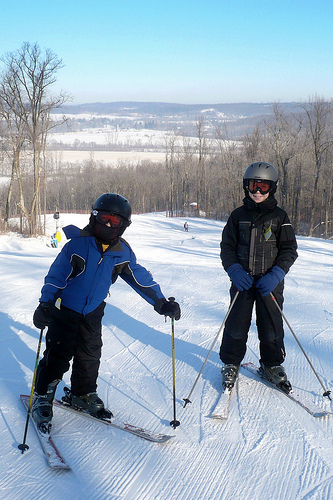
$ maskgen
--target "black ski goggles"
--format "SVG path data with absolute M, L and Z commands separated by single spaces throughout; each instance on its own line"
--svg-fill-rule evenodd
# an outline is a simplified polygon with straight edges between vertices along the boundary
M 120 228 L 127 224 L 126 223 L 124 219 L 124 218 L 116 214 L 113 214 L 109 212 L 93 210 L 91 214 L 95 215 L 98 222 L 105 225 L 109 223 L 111 227 L 116 228 Z
M 247 183 L 247 187 L 250 193 L 254 194 L 258 191 L 263 195 L 268 194 L 271 189 L 271 181 L 251 179 L 249 179 Z

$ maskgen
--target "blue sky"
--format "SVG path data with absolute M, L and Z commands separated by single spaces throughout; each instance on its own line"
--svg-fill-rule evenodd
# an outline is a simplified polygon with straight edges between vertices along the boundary
M 315 95 L 329 99 L 333 98 L 333 0 L 141 0 L 51 0 L 0 0 L 0 55 L 17 50 L 25 42 L 38 43 L 42 49 L 49 48 L 63 60 L 65 67 L 59 71 L 55 91 L 63 89 L 73 95 L 73 103 L 123 101 L 155 101 L 189 103 L 212 103 L 292 101 L 304 101 Z

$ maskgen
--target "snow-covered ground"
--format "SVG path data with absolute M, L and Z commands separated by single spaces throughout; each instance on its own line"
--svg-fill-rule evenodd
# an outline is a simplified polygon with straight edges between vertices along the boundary
M 177 417 L 182 424 L 174 431 L 169 423 L 173 419 L 171 325 L 120 279 L 112 288 L 104 319 L 103 337 L 104 343 L 99 382 L 99 394 L 117 416 L 134 424 L 176 436 L 166 444 L 158 445 L 58 409 L 54 411 L 53 436 L 72 470 L 55 472 L 48 467 L 33 427 L 29 427 L 27 442 L 31 448 L 22 455 L 16 446 L 22 442 L 26 416 L 18 394 L 30 392 L 39 332 L 33 327 L 32 314 L 37 304 L 44 276 L 59 250 L 51 247 L 49 238 L 30 239 L 12 235 L 0 235 L 0 312 L 1 324 L 0 377 L 1 400 L 0 405 L 0 498 L 6 500 L 85 500 L 170 500 L 328 500 L 333 498 L 333 417 L 315 419 L 281 393 L 267 387 L 242 370 L 232 402 L 228 421 L 224 423 L 209 418 L 218 398 L 220 386 L 219 339 L 191 397 L 192 403 L 183 408 L 182 399 L 187 397 L 225 315 L 229 302 L 229 280 L 219 261 L 219 243 L 223 222 L 189 218 L 189 233 L 183 231 L 184 219 L 166 218 L 162 213 L 133 216 L 133 223 L 125 234 L 140 262 L 152 272 L 167 297 L 175 296 L 182 308 L 182 318 L 175 325 Z M 333 242 L 299 237 L 299 258 L 286 278 L 284 312 L 326 387 L 333 389 Z M 332 410 L 329 401 L 321 396 L 323 391 L 291 333 L 286 326 L 286 370 L 294 387 L 320 406 Z M 258 362 L 258 344 L 254 319 L 249 337 L 246 361 Z M 62 225 L 73 223 L 83 227 L 89 216 L 61 215 Z M 56 392 L 60 398 L 64 384 L 70 383 L 68 373 Z M 49 218 L 49 235 L 55 230 L 55 221 Z
M 106 165 L 114 167 L 126 164 L 126 165 L 137 164 L 142 161 L 147 161 L 164 163 L 165 159 L 165 153 L 149 151 L 101 151 L 95 150 L 91 151 L 87 150 L 64 150 L 60 151 L 48 151 L 48 157 L 58 162 L 79 163 L 83 161 L 92 159 L 97 162 L 103 161 Z M 0 187 L 2 182 L 0 177 Z M 9 182 L 9 178 L 7 178 L 7 182 Z
M 140 129 L 142 130 L 126 129 L 116 131 L 114 127 L 105 127 L 101 128 L 88 128 L 82 131 L 59 133 L 49 133 L 48 138 L 49 144 L 53 142 L 73 145 L 81 143 L 101 145 L 112 145 L 132 147 L 139 146 L 145 147 L 156 146 L 163 149 L 165 144 L 165 137 L 171 134 L 164 131 Z
M 87 128 L 81 131 L 58 133 L 49 133 L 48 140 L 50 148 L 48 155 L 58 159 L 58 161 L 73 163 L 81 162 L 88 159 L 92 156 L 97 161 L 103 161 L 108 165 L 116 166 L 120 164 L 129 163 L 136 163 L 146 160 L 153 162 L 165 162 L 165 146 L 169 136 L 172 132 L 142 129 L 142 130 L 129 129 L 115 130 L 115 127 L 106 126 L 99 128 Z M 183 138 L 179 137 L 176 143 L 181 146 Z M 75 147 L 78 149 L 68 150 L 67 146 Z M 51 150 L 56 143 L 58 150 Z M 192 143 L 195 144 L 196 138 L 191 138 Z M 105 147 L 116 150 L 104 150 Z M 91 150 L 87 145 L 91 146 L 95 149 Z M 118 149 L 124 148 L 123 152 Z

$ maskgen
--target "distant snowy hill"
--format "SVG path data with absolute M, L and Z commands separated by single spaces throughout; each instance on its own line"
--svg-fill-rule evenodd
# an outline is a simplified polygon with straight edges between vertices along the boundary
M 72 123 L 78 123 L 80 118 L 89 116 L 94 119 L 89 121 L 89 126 L 100 126 L 99 116 L 104 118 L 104 124 L 108 121 L 122 128 L 126 126 L 143 126 L 148 129 L 168 131 L 174 130 L 191 135 L 196 135 L 196 123 L 201 116 L 204 120 L 206 133 L 212 133 L 219 127 L 228 122 L 228 135 L 230 139 L 238 139 L 243 137 L 261 120 L 272 114 L 274 103 L 195 104 L 191 105 L 176 103 L 152 102 L 126 102 L 96 103 L 90 103 L 74 105 L 67 105 L 62 109 L 54 110 L 54 114 L 65 114 L 71 117 Z M 298 103 L 280 103 L 281 108 L 288 112 L 295 111 Z M 64 132 L 64 127 L 60 130 Z
M 272 108 L 273 103 L 248 103 L 190 104 L 155 102 L 145 102 L 123 101 L 121 102 L 110 102 L 104 103 L 98 102 L 73 105 L 66 105 L 66 112 L 73 114 L 91 113 L 100 114 L 123 114 L 134 113 L 149 114 L 158 116 L 179 114 L 188 115 L 195 115 L 209 109 L 230 116 L 250 116 L 270 113 Z M 296 103 L 284 103 L 283 105 L 289 108 L 293 107 Z M 57 110 L 58 114 L 63 110 Z

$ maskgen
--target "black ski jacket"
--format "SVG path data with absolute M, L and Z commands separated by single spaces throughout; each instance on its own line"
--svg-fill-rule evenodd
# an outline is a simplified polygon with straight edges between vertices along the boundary
M 288 216 L 284 210 L 278 207 L 276 199 L 272 196 L 258 205 L 246 195 L 243 201 L 243 205 L 232 212 L 222 232 L 221 255 L 222 264 L 225 270 L 235 263 L 240 263 L 246 271 L 257 279 L 267 272 L 275 265 L 281 267 L 286 274 L 297 257 L 297 244 L 294 231 L 289 220 Z

